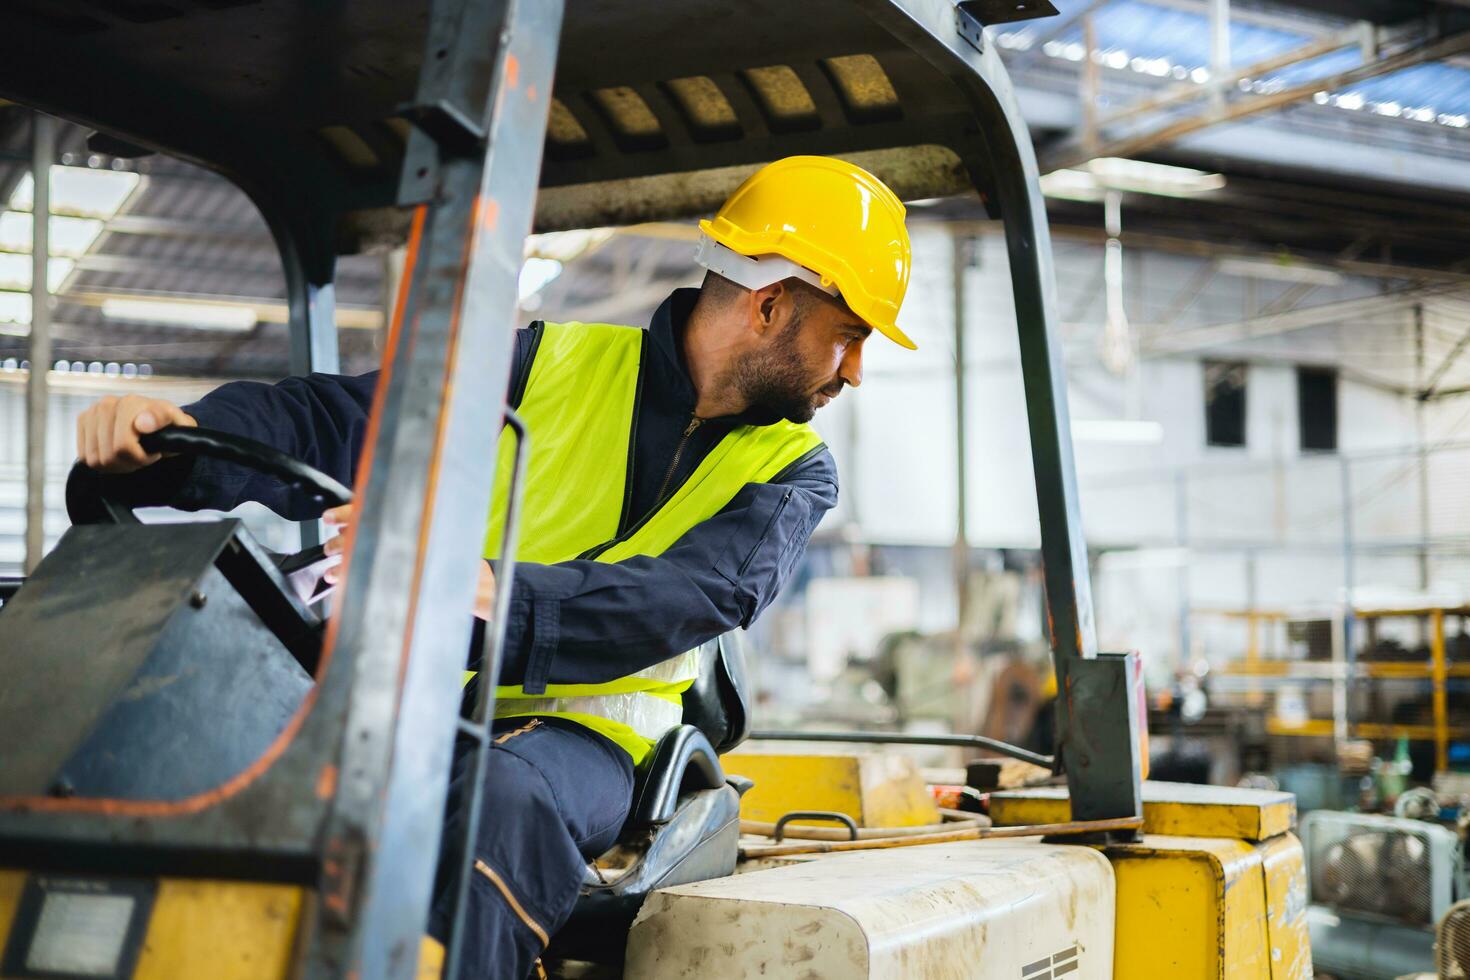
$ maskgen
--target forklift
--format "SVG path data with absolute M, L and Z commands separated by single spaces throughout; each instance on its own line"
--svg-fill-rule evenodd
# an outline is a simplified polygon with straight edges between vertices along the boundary
M 841 155 L 878 175 L 904 200 L 971 195 L 1005 224 L 1041 526 L 1048 622 L 1058 688 L 1055 753 L 1043 756 L 976 736 L 958 741 L 1046 765 L 1066 784 L 990 795 L 992 827 L 878 848 L 856 839 L 793 862 L 737 875 L 743 779 L 725 772 L 726 754 L 751 732 L 749 701 L 735 636 L 710 642 L 683 718 L 640 770 L 617 877 L 590 875 L 577 909 L 547 954 L 564 976 L 1310 978 L 1303 867 L 1290 794 L 1148 783 L 1139 655 L 1097 651 L 1073 463 L 1048 230 L 1031 143 L 988 27 L 1057 13 L 1047 0 L 350 0 L 25 0 L 8 6 L 0 97 L 93 128 L 93 148 L 122 157 L 165 152 L 225 175 L 250 196 L 272 230 L 287 277 L 293 373 L 337 370 L 333 279 L 337 256 L 389 241 L 409 246 L 356 485 L 348 489 L 283 453 L 221 433 L 166 430 L 148 438 L 151 451 L 210 455 L 270 473 L 332 504 L 355 500 L 358 520 L 330 617 L 298 598 L 287 577 L 317 556 L 312 524 L 297 556 L 270 554 L 237 522 L 139 524 L 109 481 L 76 481 L 67 498 L 75 526 L 0 606 L 0 977 L 213 978 L 470 976 L 459 964 L 462 916 L 443 947 L 424 937 L 455 739 L 486 745 L 493 687 L 462 711 L 461 683 L 483 528 L 501 530 L 500 613 L 485 632 L 482 668 L 494 674 L 514 571 L 520 480 L 493 486 L 498 440 L 510 440 L 519 465 L 535 436 L 504 405 L 524 239 L 528 233 L 689 219 L 710 212 L 761 164 L 793 154 Z M 494 787 L 470 798 L 466 840 L 496 815 Z M 461 841 L 460 889 L 471 856 Z

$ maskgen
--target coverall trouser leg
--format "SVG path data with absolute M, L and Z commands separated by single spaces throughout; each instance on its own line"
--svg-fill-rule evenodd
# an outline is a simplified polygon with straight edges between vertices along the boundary
M 511 719 L 497 723 L 485 768 L 486 788 L 465 917 L 464 977 L 491 980 L 522 980 L 533 973 L 537 958 L 568 917 L 577 898 L 587 862 L 612 847 L 630 810 L 634 771 L 630 756 L 613 742 L 581 726 L 555 719 Z M 445 850 L 452 848 L 463 832 L 465 788 L 469 752 L 457 751 L 445 826 Z M 442 941 L 450 927 L 452 875 L 442 854 L 429 933 Z

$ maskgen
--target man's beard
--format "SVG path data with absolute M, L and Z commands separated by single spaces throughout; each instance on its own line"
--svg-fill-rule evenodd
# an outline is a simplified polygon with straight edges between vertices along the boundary
M 749 407 L 797 423 L 808 423 L 814 416 L 816 409 L 816 394 L 811 388 L 811 378 L 804 372 L 796 338 L 801 325 L 801 317 L 787 325 L 774 342 L 762 349 L 748 353 L 729 368 L 721 383 L 736 387 L 744 396 Z M 825 392 L 834 395 L 842 386 L 840 381 Z

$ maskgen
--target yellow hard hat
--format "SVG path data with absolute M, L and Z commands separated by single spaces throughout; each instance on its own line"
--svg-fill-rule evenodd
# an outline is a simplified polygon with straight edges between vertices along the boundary
M 904 222 L 906 210 L 895 194 L 874 175 L 844 160 L 817 156 L 793 156 L 771 163 L 747 178 L 725 202 L 714 219 L 700 221 L 700 230 L 714 242 L 744 257 L 779 256 L 816 275 L 807 278 L 830 293 L 839 293 L 856 316 L 906 349 L 917 347 L 895 324 L 909 279 L 912 247 Z M 724 275 L 724 270 L 704 258 L 706 250 L 701 249 L 701 262 Z

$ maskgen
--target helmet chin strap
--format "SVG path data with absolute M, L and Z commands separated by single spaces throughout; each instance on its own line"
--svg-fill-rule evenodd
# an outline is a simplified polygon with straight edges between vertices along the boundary
M 841 291 L 833 284 L 824 284 L 821 275 L 780 255 L 770 254 L 754 257 L 744 256 L 715 241 L 701 231 L 695 253 L 695 261 L 708 270 L 747 289 L 757 290 L 788 278 L 797 278 L 830 296 L 838 297 Z

